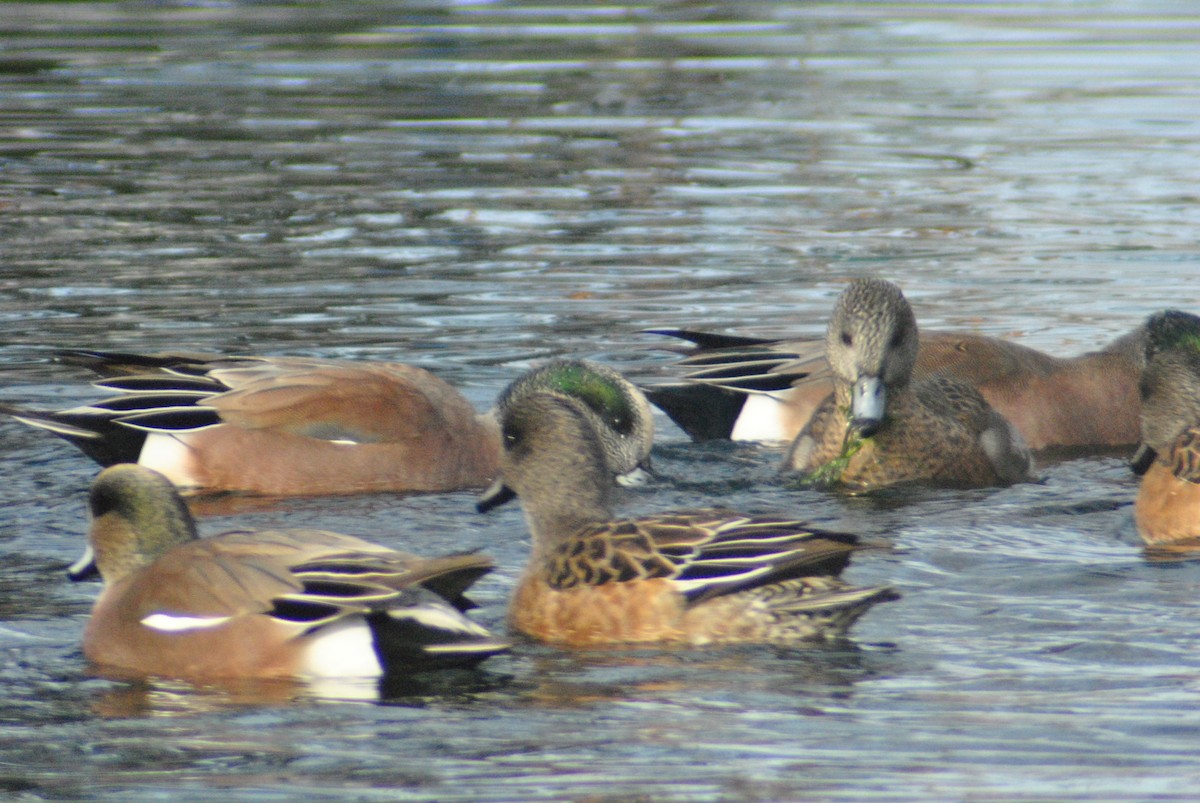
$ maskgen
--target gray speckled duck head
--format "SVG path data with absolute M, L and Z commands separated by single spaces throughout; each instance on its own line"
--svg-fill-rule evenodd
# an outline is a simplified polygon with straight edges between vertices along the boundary
M 92 521 L 92 538 L 82 557 L 67 570 L 72 580 L 86 580 L 97 573 L 109 585 L 151 563 L 175 546 L 198 538 L 196 526 L 189 510 L 172 485 L 163 475 L 131 464 L 119 464 L 103 471 L 93 483 L 89 496 L 89 508 Z
M 1143 473 L 1158 453 L 1165 453 L 1184 429 L 1200 422 L 1200 317 L 1176 309 L 1152 314 L 1147 323 L 1145 351 L 1146 367 L 1140 382 L 1142 442 L 1134 459 L 1134 470 Z
M 918 352 L 918 331 L 914 313 L 899 288 L 891 282 L 870 278 L 853 280 L 839 297 L 830 320 L 826 337 L 826 354 L 838 382 L 850 391 L 850 430 L 862 437 L 869 437 L 877 431 L 887 412 L 888 391 L 906 386 L 910 380 Z
M 503 450 L 499 477 L 480 497 L 476 507 L 483 513 L 519 496 L 535 540 L 535 549 L 547 546 L 545 542 L 555 534 L 572 533 L 581 526 L 610 518 L 615 489 L 596 427 L 591 421 L 593 415 L 577 397 L 555 392 L 529 391 L 505 407 L 500 421 Z
M 645 481 L 648 476 L 654 431 L 651 409 L 644 394 L 616 370 L 593 362 L 573 359 L 555 359 L 531 370 L 516 379 L 502 392 L 490 413 L 498 423 L 520 399 L 536 392 L 549 392 L 573 398 L 582 403 L 581 412 L 592 426 L 607 463 L 619 485 L 635 485 Z

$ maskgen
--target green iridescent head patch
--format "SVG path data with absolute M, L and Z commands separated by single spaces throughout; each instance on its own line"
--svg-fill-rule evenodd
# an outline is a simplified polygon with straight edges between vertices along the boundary
M 635 412 L 628 396 L 623 390 L 618 381 L 608 374 L 607 370 L 576 360 L 556 360 L 530 372 L 507 390 L 502 401 L 506 401 L 515 395 L 530 390 L 549 390 L 578 399 L 617 432 L 627 434 L 632 431 L 635 419 Z
M 1178 349 L 1200 355 L 1200 317 L 1178 310 L 1167 310 L 1151 316 L 1147 325 L 1147 359 L 1159 352 Z
M 547 377 L 547 386 L 579 399 L 616 430 L 623 433 L 629 431 L 632 425 L 633 413 L 628 399 L 619 386 L 608 377 L 582 363 L 564 363 L 552 368 Z

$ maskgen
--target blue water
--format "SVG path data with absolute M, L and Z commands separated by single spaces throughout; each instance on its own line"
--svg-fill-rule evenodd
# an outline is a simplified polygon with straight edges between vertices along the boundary
M 966 327 L 1065 355 L 1098 347 L 1164 306 L 1197 307 L 1200 137 L 1200 20 L 1188 2 L 1023 4 L 749 3 L 542 4 L 538 3 L 4 3 L 0 35 L 0 396 L 47 408 L 96 398 L 78 371 L 49 361 L 50 348 L 171 349 L 403 360 L 436 370 L 482 408 L 523 368 L 560 353 L 604 360 L 647 382 L 670 373 L 670 358 L 641 327 L 684 326 L 750 334 L 817 334 L 848 277 L 877 274 L 901 283 L 924 328 Z M 379 702 L 349 699 L 375 690 L 125 684 L 90 677 L 77 645 L 96 587 L 63 579 L 85 533 L 84 494 L 96 468 L 67 445 L 8 420 L 0 420 L 0 685 L 0 792 L 36 799 L 311 799 L 1190 800 L 1200 794 L 1199 563 L 1148 557 L 1134 534 L 1129 506 L 1136 487 L 1121 455 L 1042 464 L 1038 483 L 978 491 L 915 491 L 862 499 L 796 488 L 776 476 L 777 448 L 690 442 L 660 416 L 656 484 L 627 498 L 633 512 L 711 503 L 794 514 L 887 543 L 891 550 L 859 556 L 847 574 L 856 584 L 892 583 L 905 598 L 869 612 L 844 645 L 807 649 L 565 651 L 527 644 L 473 673 L 448 673 Z M 326 526 L 425 554 L 480 547 L 501 567 L 478 585 L 479 620 L 502 629 L 506 598 L 527 555 L 528 537 L 518 507 L 478 516 L 471 494 L 245 501 L 207 507 L 202 527 Z

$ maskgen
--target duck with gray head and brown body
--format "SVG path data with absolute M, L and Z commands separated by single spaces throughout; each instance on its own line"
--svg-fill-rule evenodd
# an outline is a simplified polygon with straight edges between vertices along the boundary
M 534 540 L 532 553 L 509 604 L 510 627 L 535 639 L 568 646 L 594 646 L 652 642 L 693 644 L 764 642 L 788 644 L 839 636 L 873 604 L 898 596 L 890 587 L 854 588 L 837 577 L 859 545 L 853 535 L 820 530 L 792 518 L 747 515 L 724 509 L 701 509 L 630 518 L 613 518 L 613 484 L 608 481 L 604 453 L 578 399 L 534 392 L 509 408 L 501 421 L 504 452 L 499 478 L 479 501 L 481 512 L 519 496 Z
M 324 679 L 357 677 L 384 678 L 424 669 L 471 666 L 509 648 L 462 613 L 473 605 L 463 596 L 468 586 L 493 568 L 490 559 L 473 553 L 425 559 L 337 533 L 314 530 L 236 531 L 201 540 L 185 504 L 172 484 L 159 473 L 130 463 L 104 469 L 92 484 L 89 500 L 91 519 L 88 554 L 72 567 L 73 578 L 82 579 L 94 565 L 105 583 L 84 632 L 83 654 L 102 671 L 141 676 L 157 675 L 196 681 L 238 678 Z
M 821 480 L 861 491 L 911 482 L 956 487 L 981 487 L 1010 484 L 1030 479 L 1033 461 L 1019 434 L 983 397 L 974 386 L 942 375 L 915 381 L 912 376 L 920 342 L 915 316 L 897 285 L 879 279 L 856 279 L 840 294 L 828 325 L 825 348 L 833 375 L 833 394 L 825 399 L 789 448 L 784 466 Z

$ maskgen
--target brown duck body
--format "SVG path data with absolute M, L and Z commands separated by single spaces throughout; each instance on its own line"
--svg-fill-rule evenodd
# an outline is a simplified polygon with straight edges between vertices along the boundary
M 1153 545 L 1172 544 L 1200 539 L 1200 428 L 1194 427 L 1183 432 L 1166 454 L 1164 460 L 1155 460 L 1142 477 L 1135 503 L 1134 516 L 1138 532 L 1147 543 Z
M 107 377 L 95 385 L 117 394 L 98 403 L 56 412 L 38 412 L 0 405 L 0 410 L 67 439 L 103 466 L 135 462 L 162 473 L 184 491 L 230 491 L 270 495 L 309 495 L 389 491 L 435 492 L 486 486 L 498 469 L 500 446 L 495 411 L 479 415 L 461 393 L 427 370 L 400 363 L 372 363 L 280 357 L 218 357 L 187 354 L 146 355 L 102 352 L 68 352 L 64 358 Z M 578 395 L 593 414 L 616 474 L 632 473 L 648 459 L 654 431 L 648 403 L 637 389 L 613 369 L 583 360 L 554 360 L 525 374 L 502 396 L 501 405 L 535 388 Z
M 864 489 L 911 483 L 924 483 L 946 487 L 983 487 L 1008 484 L 1028 478 L 1027 463 L 1023 457 L 1015 461 L 997 461 L 980 443 L 990 428 L 1005 429 L 997 414 L 973 388 L 962 383 L 937 378 L 913 382 L 908 388 L 891 396 L 888 416 L 871 437 L 861 440 L 836 477 L 838 483 L 851 488 Z M 839 459 L 845 450 L 852 425 L 846 413 L 851 402 L 844 387 L 816 410 L 803 436 L 797 438 L 786 461 L 791 468 L 810 473 Z M 815 433 L 810 452 L 802 457 L 797 451 L 808 443 L 808 433 Z

